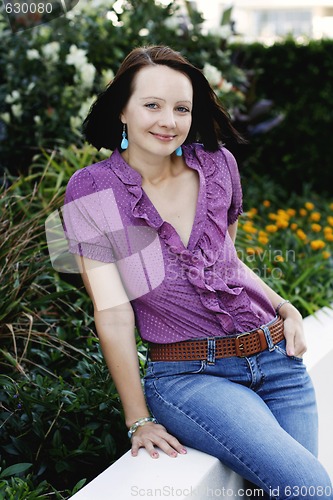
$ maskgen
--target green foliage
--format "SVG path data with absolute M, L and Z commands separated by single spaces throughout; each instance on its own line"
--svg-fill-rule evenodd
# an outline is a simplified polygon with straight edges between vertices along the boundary
M 48 499 L 52 496 L 55 500 L 63 500 L 72 496 L 87 482 L 84 480 L 79 481 L 72 490 L 63 490 L 62 492 L 58 491 L 49 483 L 45 480 L 36 485 L 31 474 L 23 478 L 17 476 L 13 476 L 6 480 L 7 474 L 3 476 L 0 474 L 3 478 L 0 477 L 0 500 L 44 500 Z M 15 464 L 16 471 L 21 468 L 16 466 L 27 465 L 25 464 Z M 3 471 L 5 473 L 9 468 Z
M 268 174 L 279 182 L 283 182 L 286 192 L 297 191 L 301 194 L 303 183 L 311 184 L 314 190 L 328 193 L 333 181 L 332 159 L 333 155 L 333 144 L 331 138 L 331 131 L 333 127 L 333 40 L 312 41 L 302 45 L 290 39 L 269 47 L 259 44 L 235 46 L 233 52 L 239 64 L 246 69 L 254 68 L 256 73 L 254 91 L 252 98 L 266 98 L 274 100 L 275 110 L 285 114 L 285 118 L 281 125 L 275 128 L 268 134 L 257 135 L 251 138 L 251 143 L 248 149 L 247 168 L 260 174 Z
M 166 7 L 151 0 L 127 0 L 121 9 L 113 0 L 102 2 L 80 2 L 67 16 L 57 18 L 46 24 L 12 35 L 9 29 L 0 28 L 0 144 L 2 155 L 0 167 L 8 169 L 13 173 L 26 172 L 33 156 L 41 148 L 52 149 L 56 146 L 67 146 L 73 143 L 82 144 L 79 129 L 95 97 L 112 78 L 126 54 L 136 46 L 151 44 L 168 44 L 181 52 L 202 69 L 208 64 L 220 72 L 219 79 L 214 81 L 214 86 L 230 111 L 242 104 L 244 97 L 243 92 L 246 79 L 242 71 L 236 68 L 231 60 L 231 53 L 227 49 L 225 40 L 220 36 L 204 35 L 201 30 L 202 16 L 192 8 L 186 13 L 179 12 L 174 1 Z
M 2 295 L 0 333 L 1 394 L 0 399 L 0 452 L 2 457 L 0 483 L 8 499 L 65 498 L 82 484 L 81 480 L 91 480 L 129 447 L 119 399 L 104 362 L 94 330 L 91 303 L 79 282 L 78 289 L 71 284 L 72 277 L 61 276 L 51 268 L 45 246 L 44 223 L 47 215 L 62 203 L 64 187 L 74 170 L 104 158 L 102 154 L 95 155 L 91 147 L 85 146 L 81 149 L 74 146 L 57 152 L 42 154 L 36 157 L 28 175 L 3 186 L 0 202 L 2 237 L 0 245 L 0 266 L 2 270 Z M 277 280 L 274 274 L 267 276 L 267 280 L 283 295 L 292 299 L 305 315 L 332 299 L 332 257 L 323 257 L 321 250 L 312 250 L 309 245 L 314 238 L 310 233 L 312 213 L 320 213 L 323 230 L 314 237 L 325 238 L 324 225 L 333 226 L 333 205 L 307 191 L 302 198 L 295 196 L 287 201 L 283 197 L 284 191 L 266 178 L 245 179 L 245 198 L 252 201 L 240 223 L 238 245 L 249 265 L 263 271 L 269 267 L 281 271 Z M 266 227 L 270 221 L 268 209 L 263 207 L 263 192 L 271 204 L 270 210 L 279 215 L 279 208 L 291 207 L 298 210 L 308 201 L 316 206 L 307 212 L 307 218 L 294 220 L 308 231 L 309 244 L 297 238 L 291 228 L 281 228 L 271 236 Z M 248 247 L 259 247 L 258 237 L 260 231 L 270 236 L 269 247 L 284 254 L 290 249 L 295 249 L 296 261 L 275 261 L 275 252 L 263 255 L 248 253 Z M 138 356 L 143 373 L 146 347 L 138 338 Z M 256 232 L 251 234 L 244 228 L 248 219 L 252 219 Z M 332 249 L 328 239 L 324 251 Z
M 329 200 L 314 193 L 308 186 L 304 186 L 302 196 L 293 194 L 286 198 L 284 191 L 266 176 L 261 178 L 256 175 L 246 181 L 244 187 L 246 204 L 245 213 L 240 219 L 237 243 L 241 258 L 263 279 L 277 292 L 292 302 L 304 316 L 312 314 L 320 308 L 326 306 L 330 307 L 333 302 L 333 204 Z
M 61 163 L 57 162 L 55 151 L 50 154 L 44 153 L 36 157 L 28 175 L 17 179 L 9 177 L 5 180 L 0 190 L 0 226 L 1 230 L 0 249 L 0 260 L 2 295 L 3 299 L 0 304 L 0 320 L 3 324 L 15 322 L 18 312 L 21 319 L 33 313 L 33 308 L 35 301 L 39 308 L 45 298 L 44 284 L 49 285 L 48 293 L 62 294 L 61 290 L 57 290 L 57 280 L 50 276 L 51 267 L 45 239 L 44 226 L 47 216 L 61 204 L 67 181 L 74 170 L 103 157 L 93 152 L 93 148 L 86 145 L 80 150 L 74 146 L 65 150 L 60 147 Z
M 74 146 L 58 153 L 44 154 L 37 157 L 28 175 L 17 179 L 7 179 L 0 196 L 0 225 L 1 229 L 0 252 L 1 283 L 0 334 L 1 393 L 0 398 L 0 453 L 3 462 L 1 479 L 6 498 L 40 498 L 57 489 L 69 492 L 81 478 L 91 479 L 105 468 L 129 447 L 119 399 L 105 365 L 93 327 L 92 306 L 79 281 L 79 289 L 70 284 L 72 276 L 61 276 L 52 269 L 46 247 L 44 225 L 46 217 L 62 203 L 64 188 L 71 174 L 77 169 L 102 158 L 101 154 L 96 155 L 88 145 L 79 150 Z M 27 478 L 15 477 L 27 466 L 17 464 L 31 464 Z
M 29 348 L 29 358 L 39 365 L 38 370 L 30 369 L 25 378 L 16 382 L 6 377 L 1 377 L 1 383 L 4 390 L 2 405 L 6 410 L 2 417 L 7 421 L 2 430 L 2 458 L 10 463 L 15 456 L 32 464 L 35 477 L 43 477 L 59 489 L 68 488 L 84 477 L 93 477 L 113 461 L 119 449 L 123 452 L 127 449 L 126 433 L 123 427 L 119 401 L 101 354 L 95 343 L 88 349 L 81 348 L 81 356 L 77 355 L 74 362 L 72 353 L 70 358 L 62 354 L 62 358 L 67 358 L 66 369 L 61 370 L 63 375 L 56 374 L 62 364 L 61 356 L 42 346 Z M 124 437 L 122 441 L 117 434 L 121 432 Z

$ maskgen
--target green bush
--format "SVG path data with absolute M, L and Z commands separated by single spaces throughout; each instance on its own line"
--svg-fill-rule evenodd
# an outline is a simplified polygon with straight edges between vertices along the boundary
M 31 468 L 32 464 L 28 463 L 18 463 L 3 470 L 0 469 L 0 500 L 40 500 L 52 497 L 56 500 L 62 500 L 73 495 L 84 485 L 86 480 L 81 480 L 76 484 L 72 490 L 57 491 L 52 485 L 45 480 L 41 482 L 37 485 L 34 483 L 32 474 L 29 474 L 25 477 L 19 477 L 24 473 Z
M 237 245 L 241 258 L 263 279 L 276 291 L 295 305 L 304 316 L 312 314 L 322 307 L 331 306 L 333 302 L 333 204 L 330 200 L 312 192 L 311 188 L 304 186 L 302 195 L 291 194 L 287 199 L 283 188 L 267 177 L 254 176 L 244 182 L 245 212 L 239 222 Z
M 61 152 L 61 161 L 53 154 L 37 158 L 29 176 L 9 180 L 2 188 L 0 199 L 0 226 L 2 230 L 0 245 L 0 257 L 1 279 L 0 338 L 1 393 L 0 398 L 0 443 L 1 467 L 9 469 L 19 463 L 30 463 L 29 480 L 22 478 L 5 479 L 9 498 L 31 498 L 18 495 L 29 490 L 29 484 L 43 484 L 42 489 L 72 490 L 80 479 L 94 477 L 128 449 L 128 442 L 119 399 L 104 362 L 93 326 L 92 305 L 82 287 L 76 288 L 52 269 L 46 247 L 44 225 L 47 215 L 61 205 L 65 186 L 71 174 L 77 169 L 101 158 L 87 146 L 79 151 L 75 146 Z
M 268 134 L 259 134 L 252 137 L 247 153 L 246 168 L 259 174 L 266 174 L 284 186 L 287 192 L 296 191 L 300 193 L 304 183 L 310 183 L 315 191 L 330 193 L 333 177 L 332 161 L 333 155 L 333 143 L 331 139 L 331 132 L 333 125 L 333 40 L 310 41 L 306 44 L 299 44 L 291 39 L 268 47 L 258 44 L 233 46 L 233 51 L 236 62 L 244 69 L 254 68 L 255 74 L 252 98 L 266 98 L 274 100 L 275 110 L 285 114 L 285 118 L 281 125 L 275 128 Z
M 173 1 L 166 7 L 151 0 L 128 0 L 121 10 L 112 0 L 90 6 L 90 2 L 81 2 L 69 13 L 46 24 L 12 35 L 9 29 L 0 26 L 0 129 L 1 167 L 15 174 L 20 171 L 26 172 L 33 156 L 41 147 L 53 149 L 55 145 L 64 146 L 74 143 L 83 144 L 78 130 L 96 94 L 101 91 L 110 80 L 126 54 L 135 47 L 147 44 L 169 44 L 207 72 L 207 76 L 214 78 L 212 83 L 230 111 L 241 105 L 244 99 L 243 91 L 246 80 L 244 73 L 233 64 L 224 39 L 219 36 L 205 35 L 201 31 L 202 18 L 198 12 L 190 9 L 186 19 L 179 14 Z

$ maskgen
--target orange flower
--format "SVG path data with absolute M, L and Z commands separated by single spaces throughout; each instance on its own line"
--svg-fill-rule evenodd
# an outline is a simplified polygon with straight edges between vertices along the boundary
M 311 202 L 306 202 L 304 206 L 305 206 L 307 210 L 311 210 L 310 211 L 314 209 L 314 204 Z
M 277 262 L 284 262 L 284 257 L 281 255 L 276 255 L 274 259 L 276 263 Z
M 316 232 L 320 232 L 321 230 L 321 225 L 315 223 L 314 222 L 311 226 L 312 231 Z
M 321 214 L 318 212 L 313 212 L 310 216 L 310 220 L 315 221 L 319 221 L 321 218 Z
M 329 242 L 333 242 L 333 233 L 325 233 L 325 239 Z
M 287 219 L 280 217 L 279 217 L 276 222 L 276 224 L 278 228 L 282 228 L 283 229 L 288 227 L 289 223 Z
M 272 220 L 276 220 L 278 218 L 277 214 L 271 213 L 269 213 L 268 216 L 268 218 Z
M 329 259 L 331 255 L 331 253 L 327 251 L 323 251 L 322 254 L 323 258 L 325 259 Z
M 249 218 L 253 218 L 258 212 L 258 209 L 256 208 L 251 208 L 247 213 L 247 214 Z
M 268 200 L 264 200 L 263 203 L 263 204 L 265 207 L 269 207 L 271 204 L 272 203 Z
M 252 221 L 247 221 L 243 226 L 244 231 L 249 233 L 253 234 L 257 233 L 258 230 L 254 227 Z
M 298 224 L 296 223 L 292 223 L 290 226 L 292 230 L 296 230 L 298 228 Z
M 310 245 L 313 250 L 319 250 L 325 247 L 325 242 L 321 240 L 315 240 L 311 241 Z
M 268 225 L 267 225 L 265 229 L 266 229 L 267 232 L 271 233 L 275 233 L 278 229 L 278 227 L 276 225 L 272 224 Z
M 299 214 L 302 216 L 306 216 L 307 214 L 307 210 L 306 210 L 303 208 L 302 207 L 299 211 Z
M 252 255 L 261 254 L 263 251 L 263 249 L 259 247 L 248 247 L 247 246 L 246 251 L 248 255 Z
M 258 237 L 259 244 L 260 243 L 264 245 L 265 245 L 269 242 L 269 238 L 266 236 L 262 236 L 264 235 Z
M 259 231 L 259 236 L 262 237 L 268 236 L 267 235 L 266 231 L 260 230 Z
M 297 236 L 302 240 L 304 241 L 308 238 L 307 237 L 303 230 L 302 229 L 298 229 L 296 232 Z
M 329 216 L 328 215 L 327 220 L 330 226 L 333 226 L 333 216 Z
M 296 215 L 296 210 L 291 208 L 288 208 L 287 210 L 287 214 L 291 217 Z

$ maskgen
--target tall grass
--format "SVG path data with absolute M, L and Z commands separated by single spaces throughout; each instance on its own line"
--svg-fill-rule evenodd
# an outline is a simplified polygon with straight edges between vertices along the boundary
M 23 499 L 30 498 L 30 489 L 42 484 L 41 491 L 55 494 L 56 489 L 68 495 L 81 479 L 94 477 L 128 448 L 119 399 L 105 365 L 93 327 L 91 303 L 81 287 L 72 286 L 70 276 L 60 275 L 52 269 L 46 245 L 44 225 L 47 216 L 62 205 L 65 186 L 70 176 L 76 169 L 100 159 L 88 146 L 79 151 L 74 147 L 58 152 L 45 153 L 36 159 L 28 176 L 15 179 L 8 177 L 2 185 L 0 197 L 0 273 L 1 292 L 0 313 L 0 361 L 2 390 L 0 396 L 0 442 L 3 488 L 9 488 L 14 499 L 24 491 Z M 22 463 L 27 464 L 28 478 L 7 478 L 10 472 L 20 476 L 24 473 Z

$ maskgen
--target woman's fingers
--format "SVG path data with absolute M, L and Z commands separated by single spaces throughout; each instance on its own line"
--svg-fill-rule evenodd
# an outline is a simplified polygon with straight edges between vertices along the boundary
M 186 450 L 176 438 L 168 433 L 164 427 L 159 424 L 146 424 L 138 429 L 132 437 L 132 449 L 131 451 L 133 456 L 137 456 L 139 448 L 144 447 L 152 458 L 158 458 L 159 454 L 155 447 L 156 446 L 169 456 L 173 458 L 177 457 L 178 453 L 186 454 Z
M 294 356 L 301 357 L 305 353 L 307 349 L 305 337 L 303 330 L 303 327 L 301 322 L 290 318 L 286 318 L 284 322 L 284 333 L 286 340 L 286 351 L 289 356 Z

